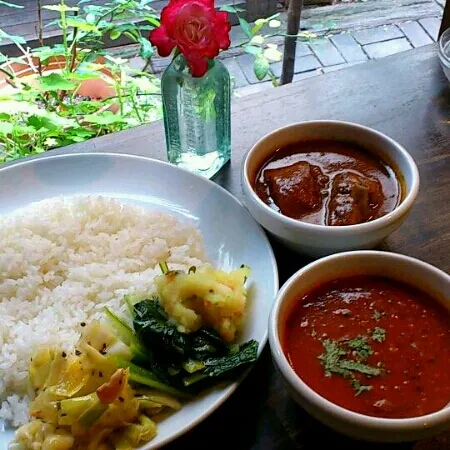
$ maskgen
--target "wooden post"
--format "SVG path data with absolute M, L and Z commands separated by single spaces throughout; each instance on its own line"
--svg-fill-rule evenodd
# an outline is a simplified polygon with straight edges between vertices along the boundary
M 247 21 L 251 22 L 259 18 L 265 18 L 270 16 L 276 13 L 277 9 L 277 0 L 247 0 L 246 11 L 247 9 Z
M 282 85 L 291 83 L 294 75 L 295 57 L 297 41 L 297 35 L 299 31 L 300 25 L 301 12 L 303 5 L 303 0 L 290 0 L 288 9 L 287 30 L 287 35 L 285 39 L 285 44 L 283 62 L 282 73 L 280 83 Z
M 450 0 L 447 0 L 444 9 L 443 17 L 439 33 L 439 37 L 441 36 L 443 32 L 450 28 Z

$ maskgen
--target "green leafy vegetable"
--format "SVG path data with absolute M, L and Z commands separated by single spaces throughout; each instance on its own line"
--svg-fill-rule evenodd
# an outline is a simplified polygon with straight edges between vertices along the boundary
M 204 373 L 209 376 L 220 376 L 229 371 L 234 370 L 243 365 L 251 363 L 255 361 L 257 357 L 258 345 L 257 341 L 251 340 L 241 345 L 238 350 L 223 357 L 209 358 L 204 361 L 205 369 Z
M 175 356 L 187 356 L 189 344 L 187 335 L 179 332 L 174 324 L 169 323 L 167 316 L 164 310 L 155 299 L 141 301 L 134 306 L 134 316 L 133 325 L 139 339 L 145 346 L 151 349 L 158 349 L 160 352 Z

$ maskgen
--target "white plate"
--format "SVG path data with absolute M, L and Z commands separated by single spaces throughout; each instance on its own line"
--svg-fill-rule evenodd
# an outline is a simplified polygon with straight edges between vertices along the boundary
M 278 289 L 278 278 L 276 262 L 270 245 L 263 231 L 237 199 L 215 183 L 163 162 L 129 155 L 101 153 L 88 153 L 47 157 L 23 162 L 0 169 L 0 214 L 8 214 L 33 202 L 62 195 L 67 196 L 93 194 L 99 194 L 119 199 L 125 203 L 131 203 L 156 210 L 169 212 L 181 219 L 196 223 L 203 234 L 207 256 L 215 265 L 226 270 L 237 267 L 244 263 L 252 268 L 248 319 L 242 334 L 242 340 L 256 339 L 260 343 L 259 352 L 266 343 L 269 312 Z M 206 394 L 186 405 L 179 411 L 159 424 L 157 437 L 142 448 L 147 450 L 159 448 L 186 432 L 204 419 L 222 404 L 237 387 L 238 381 Z M 0 449 L 6 449 L 14 431 L 10 429 L 0 433 Z

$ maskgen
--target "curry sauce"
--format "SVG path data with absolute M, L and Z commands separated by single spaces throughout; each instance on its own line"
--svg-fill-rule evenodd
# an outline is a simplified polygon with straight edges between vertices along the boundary
M 402 200 L 402 189 L 400 181 L 393 168 L 380 158 L 353 144 L 328 140 L 310 140 L 296 143 L 277 150 L 274 156 L 263 165 L 255 179 L 255 192 L 267 205 L 286 216 L 313 224 L 337 226 L 350 225 L 367 222 L 383 216 L 394 210 Z

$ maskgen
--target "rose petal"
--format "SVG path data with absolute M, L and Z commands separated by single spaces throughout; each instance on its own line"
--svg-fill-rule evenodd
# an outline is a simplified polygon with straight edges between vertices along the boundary
M 218 42 L 220 48 L 224 50 L 228 49 L 231 43 L 230 40 L 229 33 L 231 29 L 231 25 L 228 20 L 228 12 L 217 12 L 215 20 L 215 27 L 216 35 L 215 37 Z
M 158 54 L 162 57 L 166 57 L 170 55 L 176 44 L 176 42 L 169 38 L 166 32 L 166 28 L 162 25 L 161 26 L 151 31 L 149 35 L 149 39 L 152 44 L 158 48 Z
M 192 77 L 202 77 L 207 72 L 208 68 L 208 63 L 207 59 L 200 54 L 194 53 L 189 53 L 191 54 L 185 55 L 187 62 L 191 70 Z
M 214 5 L 214 0 L 172 0 L 161 12 L 161 26 L 150 33 L 150 40 L 158 49 L 158 53 L 162 56 L 168 56 L 175 46 L 184 55 L 194 77 L 201 77 L 206 73 L 208 66 L 208 59 L 213 59 L 218 55 L 221 49 L 227 49 L 230 45 L 229 33 L 231 29 L 227 12 L 216 12 Z

